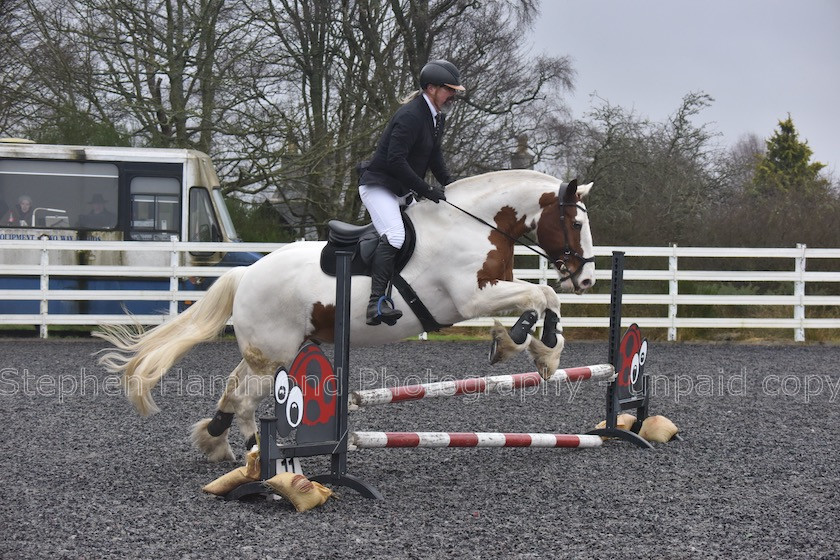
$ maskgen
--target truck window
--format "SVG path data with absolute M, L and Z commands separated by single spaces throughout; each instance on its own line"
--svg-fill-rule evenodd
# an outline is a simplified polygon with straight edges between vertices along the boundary
M 109 163 L 67 162 L 5 159 L 0 162 L 0 227 L 13 227 L 66 228 L 79 226 L 84 227 L 83 221 L 93 210 L 93 203 L 102 202 L 101 207 L 108 219 L 100 219 L 99 229 L 111 229 L 117 226 L 116 214 L 118 195 L 118 166 Z
M 224 197 L 222 194 L 220 189 L 216 188 L 211 190 L 213 199 L 216 203 L 216 207 L 220 209 L 220 217 L 225 230 L 231 240 L 239 240 L 239 238 L 227 208 Z
M 223 240 L 219 226 L 208 191 L 204 188 L 192 187 L 190 191 L 189 241 L 204 242 L 219 242 Z
M 147 241 L 164 241 L 169 240 L 171 236 L 179 236 L 180 224 L 180 209 L 179 198 L 180 184 L 177 179 L 168 177 L 134 177 L 130 182 L 131 219 L 130 238 L 134 240 Z

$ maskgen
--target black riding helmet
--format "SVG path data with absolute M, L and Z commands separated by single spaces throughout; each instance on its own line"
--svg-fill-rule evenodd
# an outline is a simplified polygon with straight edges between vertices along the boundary
M 465 89 L 460 83 L 460 74 L 458 69 L 453 64 L 446 60 L 441 59 L 428 62 L 422 69 L 420 73 L 420 83 L 421 89 L 425 89 L 427 85 L 431 84 L 439 86 L 446 86 L 458 91 L 465 91 Z

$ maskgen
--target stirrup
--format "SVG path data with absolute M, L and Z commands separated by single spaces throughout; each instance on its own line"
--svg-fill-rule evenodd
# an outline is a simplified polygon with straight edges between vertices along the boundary
M 377 302 L 377 317 L 379 317 L 381 321 L 390 326 L 395 325 L 398 319 L 402 317 L 402 312 L 396 309 L 393 300 L 387 295 L 382 295 Z M 383 315 L 383 304 L 385 304 L 387 303 L 390 308 L 385 310 L 395 312 L 389 316 Z

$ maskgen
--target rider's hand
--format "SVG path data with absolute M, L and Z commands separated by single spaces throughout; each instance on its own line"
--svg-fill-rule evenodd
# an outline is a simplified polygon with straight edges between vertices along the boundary
M 441 200 L 446 201 L 445 191 L 443 187 L 434 186 L 425 194 L 425 197 L 434 202 L 438 204 Z

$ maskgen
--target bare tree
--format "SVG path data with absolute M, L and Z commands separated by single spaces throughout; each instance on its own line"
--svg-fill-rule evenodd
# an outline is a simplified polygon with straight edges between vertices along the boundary
M 712 99 L 703 93 L 690 93 L 684 97 L 678 109 L 663 123 L 655 123 L 604 101 L 589 114 L 590 120 L 580 124 L 573 168 L 577 175 L 596 182 L 599 188 L 593 191 L 591 203 L 599 208 L 594 226 L 600 242 L 620 244 L 660 244 L 664 241 L 682 243 L 695 242 L 710 205 L 718 196 L 719 184 L 715 176 L 717 153 L 712 141 L 716 135 L 705 125 L 696 125 L 692 120 Z
M 189 147 L 211 152 L 217 123 L 222 122 L 226 112 L 240 109 L 245 100 L 239 97 L 237 63 L 251 45 L 247 24 L 237 3 L 227 4 L 221 0 L 27 0 L 28 11 L 37 28 L 37 48 L 31 49 L 28 64 L 36 75 L 41 94 L 38 101 L 52 117 L 71 111 L 98 123 L 127 131 L 135 143 L 161 147 Z M 37 130 L 41 123 L 34 122 L 30 127 Z
M 264 40 L 262 53 L 255 63 L 267 70 L 253 91 L 259 110 L 242 117 L 242 130 L 249 131 L 235 142 L 251 143 L 255 149 L 251 158 L 239 162 L 236 179 L 229 184 L 230 190 L 253 194 L 268 190 L 280 203 L 290 222 L 298 224 L 301 236 L 313 226 L 321 230 L 328 219 L 338 216 L 353 220 L 359 215 L 359 201 L 351 187 L 354 181 L 353 168 L 367 151 L 370 136 L 379 124 L 379 113 L 397 103 L 395 80 L 386 70 L 399 65 L 401 52 L 388 28 L 394 20 L 380 2 L 355 2 L 276 0 L 251 6 L 255 24 Z
M 35 106 L 31 101 L 29 90 L 32 88 L 31 71 L 23 54 L 30 46 L 31 21 L 26 17 L 25 0 L 0 0 L 0 59 L 2 63 L 0 67 L 0 135 L 16 135 L 22 130 L 28 116 L 32 114 Z
M 273 0 L 253 7 L 254 17 L 268 38 L 264 52 L 279 53 L 264 65 L 276 68 L 274 80 L 266 80 L 258 94 L 264 111 L 248 127 L 256 147 L 263 148 L 261 157 L 242 162 L 232 190 L 256 193 L 272 186 L 293 220 L 310 219 L 309 224 L 321 229 L 328 218 L 339 216 L 352 221 L 358 219 L 361 209 L 356 190 L 355 165 L 372 153 L 379 134 L 405 94 L 416 88 L 420 68 L 431 58 L 447 58 L 460 67 L 469 92 L 450 120 L 450 130 L 444 146 L 456 176 L 505 167 L 514 138 L 523 131 L 529 133 L 540 154 L 559 143 L 546 113 L 561 106 L 559 91 L 571 87 L 573 73 L 568 59 L 528 59 L 520 41 L 536 10 L 534 3 L 484 2 L 480 3 L 451 0 L 402 2 Z
M 742 136 L 721 160 L 718 172 L 720 182 L 729 186 L 729 194 L 734 195 L 742 193 L 753 183 L 756 167 L 760 158 L 764 154 L 766 149 L 763 141 L 755 134 L 747 134 Z
M 522 39 L 538 11 L 538 1 L 487 0 L 253 0 L 244 4 L 221 0 L 23 0 L 30 31 L 19 63 L 16 80 L 4 80 L 0 88 L 27 78 L 37 95 L 19 101 L 7 114 L 18 118 L 17 127 L 56 143 L 71 138 L 151 146 L 196 148 L 209 153 L 217 162 L 225 191 L 248 201 L 270 193 L 300 234 L 322 232 L 325 221 L 336 216 L 351 221 L 361 219 L 361 206 L 356 191 L 355 165 L 372 153 L 379 134 L 405 94 L 416 89 L 419 70 L 430 58 L 447 58 L 460 67 L 469 92 L 451 119 L 445 147 L 456 177 L 506 166 L 516 137 L 526 132 L 536 157 L 554 157 L 565 144 L 562 93 L 571 86 L 574 74 L 567 58 L 530 58 Z

